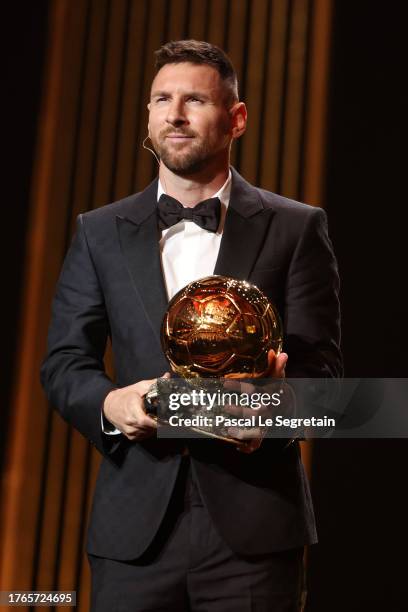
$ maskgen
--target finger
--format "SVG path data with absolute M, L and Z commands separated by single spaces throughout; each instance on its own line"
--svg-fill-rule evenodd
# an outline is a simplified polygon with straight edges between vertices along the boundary
M 262 437 L 262 434 L 260 428 L 256 427 L 251 428 L 246 430 L 238 427 L 228 427 L 228 435 L 239 440 L 250 440 Z
M 271 348 L 268 352 L 268 367 L 272 366 L 276 358 L 276 352 L 272 349 Z
M 250 441 L 237 445 L 236 448 L 238 451 L 246 454 L 250 454 L 257 450 L 261 445 L 262 441 L 261 437 L 260 439 L 254 439 Z
M 142 380 L 135 384 L 135 389 L 141 396 L 146 395 L 151 388 L 157 381 L 160 378 L 169 379 L 172 375 L 168 372 L 166 372 L 160 377 L 148 380 Z
M 152 429 L 147 430 L 140 428 L 133 428 L 128 431 L 123 431 L 124 434 L 129 440 L 136 441 L 142 440 L 146 438 L 151 437 L 153 433 Z
M 137 423 L 137 427 L 143 429 L 148 430 L 157 429 L 157 421 L 153 419 L 149 414 L 143 413 L 138 419 Z
M 275 368 L 277 377 L 282 378 L 286 377 L 285 376 L 285 370 L 288 359 L 288 355 L 285 353 L 281 353 L 277 356 L 276 360 L 276 364 Z
M 133 390 L 143 396 L 144 395 L 148 392 L 152 385 L 156 382 L 156 378 L 148 380 L 143 380 L 139 381 L 133 385 Z
M 280 378 L 284 377 L 286 363 L 288 359 L 288 355 L 283 352 L 278 355 L 271 349 L 268 353 L 268 368 L 263 377 L 268 377 Z
M 124 425 L 124 430 L 128 433 L 142 432 L 149 433 L 154 432 L 157 428 L 157 421 L 149 416 L 144 414 L 143 416 L 135 420 L 129 421 Z
M 266 378 L 267 377 L 272 375 L 275 365 L 276 358 L 276 354 L 274 350 L 272 349 L 271 348 L 268 352 L 268 365 L 266 370 L 263 376 Z
M 128 416 L 125 422 L 126 426 L 135 430 L 140 429 L 152 430 L 157 428 L 157 423 L 151 416 L 144 412 L 143 408 L 138 405 L 134 407 L 132 413 Z

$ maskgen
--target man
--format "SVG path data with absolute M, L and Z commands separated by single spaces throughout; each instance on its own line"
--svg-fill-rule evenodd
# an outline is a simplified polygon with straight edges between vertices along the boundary
M 245 132 L 247 117 L 245 105 L 238 98 L 236 75 L 228 57 L 218 48 L 201 41 L 177 41 L 163 46 L 156 54 L 158 72 L 153 80 L 149 105 L 149 134 L 159 161 L 159 177 L 142 192 L 78 217 L 77 231 L 63 267 L 54 302 L 48 353 L 42 368 L 42 380 L 49 397 L 60 413 L 93 443 L 104 456 L 96 487 L 87 547 L 93 574 L 92 610 L 239 612 L 249 610 L 278 612 L 299 610 L 303 545 L 316 542 L 313 510 L 297 444 L 288 445 L 275 440 L 252 443 L 247 453 L 216 440 L 157 440 L 155 422 L 145 413 L 143 397 L 154 380 L 169 369 L 160 347 L 159 330 L 168 300 L 189 281 L 214 273 L 254 281 L 278 306 L 285 326 L 284 353 L 270 356 L 269 376 L 323 376 L 338 376 L 342 368 L 339 347 L 338 278 L 323 211 L 250 186 L 229 164 L 231 143 Z M 104 371 L 103 358 L 107 337 L 111 336 L 117 381 L 111 381 Z

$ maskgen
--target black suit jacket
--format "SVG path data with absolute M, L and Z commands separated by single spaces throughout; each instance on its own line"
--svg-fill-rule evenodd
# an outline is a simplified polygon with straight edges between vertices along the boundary
M 111 437 L 101 432 L 101 407 L 108 391 L 160 375 L 170 368 L 160 347 L 159 330 L 167 304 L 160 259 L 156 213 L 157 179 L 142 192 L 79 216 L 76 233 L 64 263 L 54 299 L 47 354 L 42 366 L 41 379 L 50 400 L 63 417 L 92 442 L 104 456 L 97 481 L 88 536 L 88 551 L 96 555 L 125 560 L 137 558 L 151 542 L 165 514 L 181 461 L 181 441 L 151 438 L 139 443 L 129 441 L 122 435 Z M 277 304 L 284 323 L 284 348 L 289 354 L 287 376 L 340 376 L 338 281 L 336 263 L 327 233 L 325 212 L 320 209 L 301 204 L 252 186 L 232 169 L 232 190 L 219 254 L 214 273 L 253 281 Z M 265 440 L 259 450 L 247 456 L 224 443 L 212 440 L 188 440 L 192 463 L 206 505 L 219 531 L 233 550 L 243 554 L 259 554 L 300 546 L 317 541 L 311 501 L 297 443 L 284 450 L 281 441 Z M 112 342 L 116 379 L 111 382 L 104 370 L 103 357 L 108 336 Z

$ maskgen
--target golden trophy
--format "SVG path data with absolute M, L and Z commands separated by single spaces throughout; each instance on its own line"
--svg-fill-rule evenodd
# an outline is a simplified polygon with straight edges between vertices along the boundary
M 283 332 L 279 313 L 263 292 L 249 282 L 216 275 L 200 279 L 189 284 L 177 293 L 171 300 L 163 320 L 161 330 L 161 342 L 164 353 L 177 377 L 174 381 L 160 379 L 147 394 L 148 412 L 154 415 L 161 384 L 165 386 L 167 394 L 177 390 L 184 392 L 200 388 L 213 391 L 223 385 L 221 379 L 261 379 L 268 366 L 268 350 L 273 349 L 277 355 L 281 351 Z M 237 439 L 229 437 L 226 431 L 219 427 L 215 432 L 212 426 L 191 427 L 191 430 L 237 444 Z M 195 415 L 204 414 L 206 408 L 193 405 L 184 409 L 184 414 Z M 221 411 L 223 407 L 217 406 L 213 413 Z

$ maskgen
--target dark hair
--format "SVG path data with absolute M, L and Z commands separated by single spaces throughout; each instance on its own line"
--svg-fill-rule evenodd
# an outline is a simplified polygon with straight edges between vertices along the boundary
M 231 104 L 238 101 L 238 85 L 236 73 L 231 61 L 225 52 L 218 47 L 207 42 L 190 39 L 191 40 L 170 41 L 155 51 L 155 66 L 158 71 L 166 64 L 187 62 L 197 64 L 204 64 L 209 65 L 215 68 L 228 89 L 227 103 Z

